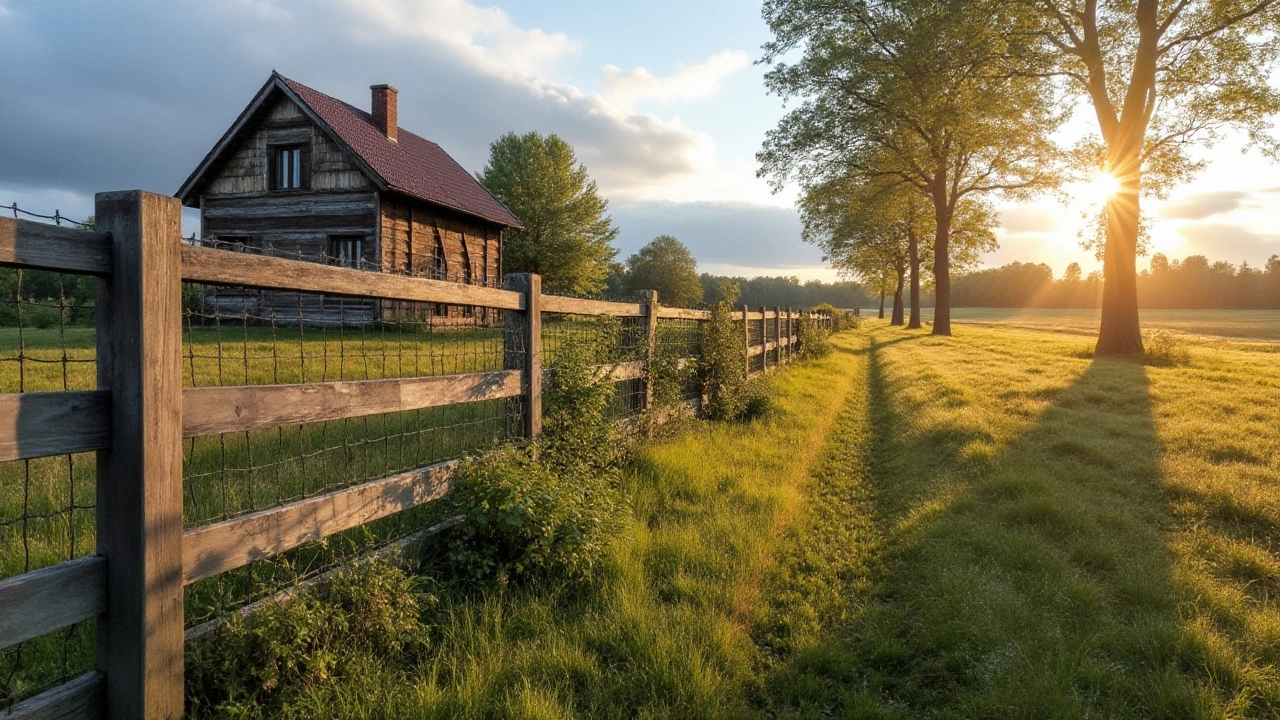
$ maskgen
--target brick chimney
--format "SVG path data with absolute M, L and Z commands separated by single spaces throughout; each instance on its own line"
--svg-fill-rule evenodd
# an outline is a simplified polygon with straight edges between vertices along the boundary
M 372 97 L 372 108 L 371 112 L 375 126 L 391 141 L 398 143 L 397 99 L 398 91 L 392 86 L 385 84 L 371 85 Z

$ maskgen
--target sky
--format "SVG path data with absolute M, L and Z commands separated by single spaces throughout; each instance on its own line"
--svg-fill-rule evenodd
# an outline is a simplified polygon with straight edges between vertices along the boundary
M 556 133 L 571 143 L 610 203 L 622 259 L 659 234 L 673 234 L 690 247 L 706 273 L 836 279 L 818 248 L 801 241 L 793 187 L 776 194 L 756 175 L 755 153 L 786 108 L 763 90 L 760 46 L 770 38 L 757 2 L 727 0 L 616 2 L 609 0 L 221 0 L 212 3 L 181 0 L 0 0 L 0 204 L 79 217 L 92 213 L 94 191 L 133 188 L 173 193 L 274 70 L 359 107 L 369 107 L 369 84 L 388 83 L 399 89 L 399 125 L 437 142 L 468 170 L 482 170 L 490 142 L 507 131 Z M 1280 250 L 1280 166 L 1255 154 L 1241 155 L 1238 140 L 1230 138 L 1204 156 L 1210 163 L 1195 181 L 1152 206 L 1152 250 L 1177 258 L 1192 254 L 1257 265 Z M 1001 248 L 981 258 L 989 267 L 1016 260 L 1048 263 L 1058 272 L 1075 260 L 1088 272 L 1099 265 L 1078 240 L 1088 189 L 1073 188 L 1080 197 L 1013 203 L 999 201 Z M 186 213 L 187 232 L 198 228 L 198 213 Z

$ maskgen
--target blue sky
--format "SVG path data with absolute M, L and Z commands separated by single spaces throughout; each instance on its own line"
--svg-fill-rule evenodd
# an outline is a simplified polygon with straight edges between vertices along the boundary
M 400 89 L 400 125 L 437 141 L 469 170 L 482 168 L 490 141 L 507 130 L 556 132 L 573 144 L 611 202 L 622 258 L 659 233 L 674 234 L 691 247 L 704 271 L 738 274 L 785 274 L 832 279 L 817 249 L 801 242 L 790 190 L 774 196 L 755 176 L 754 152 L 783 112 L 780 100 L 764 95 L 757 58 L 768 35 L 757 2 L 616 2 L 500 0 L 221 0 L 217 3 L 149 0 L 0 0 L 0 203 L 77 215 L 90 213 L 94 191 L 135 187 L 172 193 L 273 70 L 365 108 L 370 84 L 388 82 Z M 1280 250 L 1280 170 L 1268 160 L 1236 153 L 1238 143 L 1228 139 L 1196 182 L 1174 193 L 1167 203 L 1152 205 L 1154 249 L 1179 257 L 1196 251 L 1220 259 L 1257 264 Z M 1059 270 L 1075 259 L 1088 271 L 1097 265 L 1076 239 L 1084 197 L 1062 204 L 1049 198 L 1022 204 L 997 203 L 1002 213 L 1001 249 L 983 258 L 987 265 L 1017 260 L 1047 262 Z

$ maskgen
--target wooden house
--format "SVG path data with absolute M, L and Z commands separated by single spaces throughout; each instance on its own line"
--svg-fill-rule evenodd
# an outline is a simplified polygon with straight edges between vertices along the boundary
M 378 272 L 403 274 L 461 283 L 501 286 L 502 231 L 522 228 L 518 219 L 436 144 L 397 126 L 397 90 L 387 85 L 372 85 L 371 112 L 366 112 L 274 72 L 177 192 L 183 204 L 201 209 L 201 242 L 242 251 L 305 259 Z M 252 321 L 316 325 L 363 324 L 409 311 L 374 301 L 301 296 L 297 294 L 223 289 L 204 293 L 205 312 L 219 316 L 247 317 Z M 437 322 L 474 323 L 484 310 L 445 306 L 413 309 Z

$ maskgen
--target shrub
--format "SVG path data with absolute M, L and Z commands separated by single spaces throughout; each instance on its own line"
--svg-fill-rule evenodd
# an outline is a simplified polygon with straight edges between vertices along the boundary
M 423 592 L 401 568 L 383 559 L 338 570 L 312 592 L 304 592 L 284 601 L 270 601 L 250 616 L 232 615 L 222 629 L 209 638 L 188 644 L 186 667 L 188 715 L 194 717 L 275 717 L 287 704 L 288 696 L 307 684 L 324 682 L 362 671 L 369 655 L 392 659 L 425 650 L 429 643 L 429 626 L 422 617 L 437 604 L 436 596 Z
M 1176 334 L 1166 330 L 1155 330 L 1144 333 L 1144 357 L 1147 364 L 1159 366 L 1169 366 L 1186 365 L 1191 361 L 1191 352 L 1185 340 Z
M 832 319 L 831 328 L 831 332 L 839 332 L 846 329 L 855 329 L 860 327 L 861 323 L 861 318 L 852 313 L 839 309 L 828 303 L 822 303 L 811 309 L 814 311 L 828 316 Z
M 668 433 L 679 431 L 684 425 L 679 421 L 690 418 L 690 414 L 684 402 L 686 389 L 697 376 L 698 364 L 697 359 L 692 359 L 682 367 L 680 363 L 682 352 L 679 344 L 659 342 L 652 360 L 646 370 L 646 379 L 649 384 L 652 403 L 645 411 L 642 421 L 648 435 L 652 437 L 661 429 Z
M 712 420 L 733 420 L 741 416 L 746 407 L 745 386 L 745 345 L 741 325 L 731 319 L 731 307 L 726 300 L 711 306 L 709 320 L 700 324 L 701 358 L 697 368 L 697 373 L 707 400 L 706 415 Z
M 799 320 L 797 330 L 798 353 L 801 359 L 805 359 L 823 357 L 831 352 L 831 347 L 828 341 L 828 333 L 813 320 L 806 316 L 802 316 Z
M 598 565 L 611 538 L 620 530 L 626 510 L 619 487 L 617 432 L 606 411 L 614 393 L 613 382 L 596 367 L 614 352 L 616 333 L 603 332 L 587 340 L 575 340 L 557 349 L 554 381 L 545 395 L 543 436 L 527 447 L 505 446 L 466 461 L 459 470 L 451 497 L 465 518 L 434 551 L 455 577 L 475 581 L 517 581 L 548 576 L 576 578 L 585 577 Z

